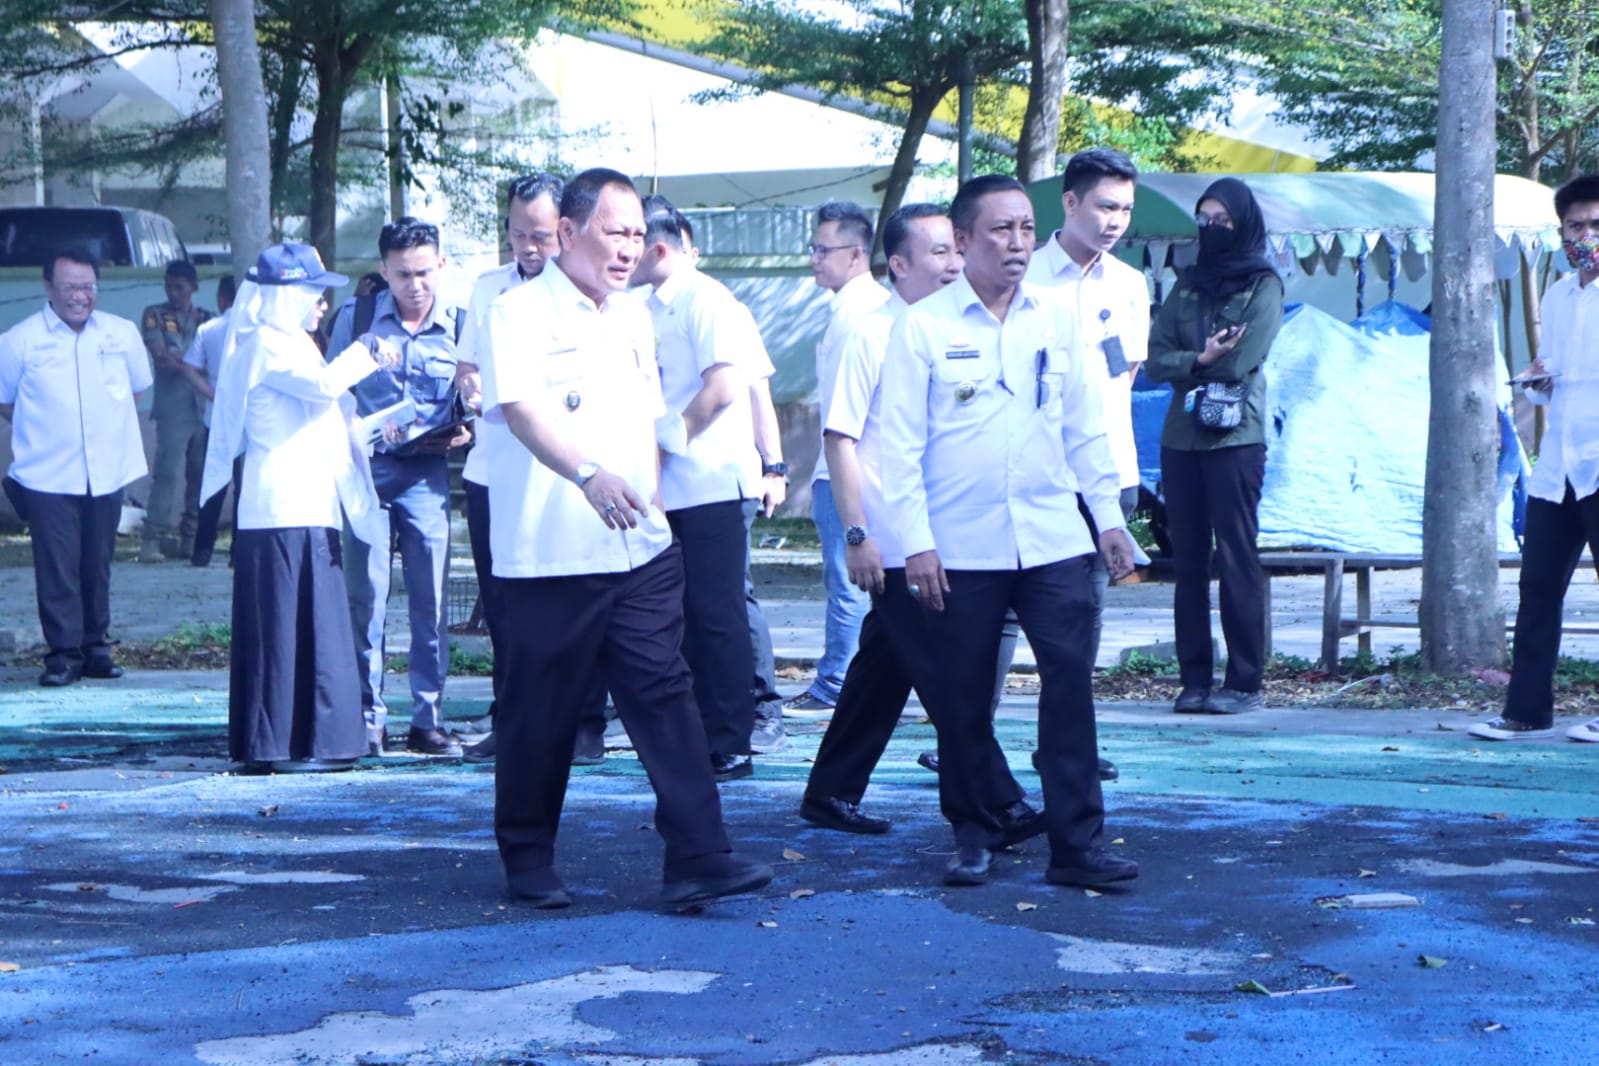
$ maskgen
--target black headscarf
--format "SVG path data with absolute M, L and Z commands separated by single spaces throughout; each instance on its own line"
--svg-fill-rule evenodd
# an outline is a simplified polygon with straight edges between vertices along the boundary
M 1266 256 L 1266 233 L 1263 217 L 1252 191 L 1238 178 L 1226 177 L 1213 182 L 1201 196 L 1196 206 L 1208 199 L 1218 200 L 1225 208 L 1233 223 L 1231 230 L 1218 226 L 1201 226 L 1199 233 L 1199 250 L 1197 262 L 1188 275 L 1191 284 L 1204 295 L 1221 299 L 1248 288 L 1262 274 L 1276 274 L 1275 269 Z

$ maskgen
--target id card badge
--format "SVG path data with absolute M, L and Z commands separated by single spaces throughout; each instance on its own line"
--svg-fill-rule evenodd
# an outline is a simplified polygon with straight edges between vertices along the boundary
M 1113 378 L 1127 373 L 1130 368 L 1119 336 L 1108 336 L 1100 343 L 1105 356 L 1108 374 Z

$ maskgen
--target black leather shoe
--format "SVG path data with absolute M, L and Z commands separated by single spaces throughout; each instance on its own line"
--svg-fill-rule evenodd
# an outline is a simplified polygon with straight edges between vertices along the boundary
M 1089 850 L 1070 857 L 1064 861 L 1053 860 L 1046 872 L 1046 881 L 1050 884 L 1086 887 L 1104 886 L 1134 879 L 1139 875 L 1139 867 L 1136 862 L 1118 857 L 1097 846 Z
M 939 762 L 936 750 L 928 750 L 920 753 L 917 758 L 917 764 L 931 771 L 935 774 L 939 772 Z
M 988 883 L 991 868 L 992 854 L 988 849 L 972 845 L 959 847 L 956 854 L 948 864 L 943 880 L 946 886 L 978 886 Z
M 478 741 L 463 748 L 463 762 L 477 764 L 495 763 L 497 754 L 497 745 L 496 734 L 491 732 Z
M 351 770 L 357 765 L 358 759 L 331 759 L 307 758 L 275 761 L 271 765 L 272 772 L 280 774 L 303 774 L 339 772 Z
M 725 852 L 674 865 L 663 877 L 662 901 L 670 907 L 682 907 L 714 899 L 755 891 L 769 884 L 774 876 L 770 866 L 742 861 Z
M 82 668 L 82 676 L 97 679 L 114 679 L 123 677 L 125 670 L 108 657 L 87 659 Z
M 422 729 L 412 726 L 407 735 L 406 750 L 412 753 L 439 756 L 462 756 L 462 749 L 459 743 L 439 729 Z
M 1018 801 L 1000 813 L 1001 832 L 994 846 L 999 849 L 1012 847 L 1045 831 L 1046 824 L 1043 812 L 1033 808 L 1024 801 Z
M 1119 771 L 1115 764 L 1108 760 L 1103 758 L 1099 758 L 1098 763 L 1098 773 L 1100 781 L 1116 781 L 1119 777 Z
M 806 795 L 802 801 L 800 812 L 802 818 L 818 826 L 845 832 L 861 834 L 883 834 L 889 831 L 892 823 L 889 819 L 871 816 L 862 812 L 858 805 L 836 797 Z
M 605 749 L 603 731 L 597 732 L 580 730 L 576 737 L 571 765 L 576 766 L 590 766 L 603 764 L 605 760 Z
M 558 909 L 570 906 L 571 898 L 565 886 L 551 867 L 542 867 L 529 870 L 507 873 L 507 892 L 513 899 L 527 903 L 538 909 Z
M 749 754 L 733 755 L 726 755 L 718 753 L 711 753 L 711 761 L 714 779 L 720 783 L 753 776 L 753 764 Z
M 1199 714 L 1208 713 L 1207 705 L 1210 699 L 1210 691 L 1209 687 L 1184 686 L 1177 697 L 1173 707 L 1174 712 L 1180 714 Z
M 56 666 L 48 666 L 39 677 L 39 685 L 43 687 L 62 687 L 70 685 L 78 681 L 82 675 L 82 667 L 75 663 Z

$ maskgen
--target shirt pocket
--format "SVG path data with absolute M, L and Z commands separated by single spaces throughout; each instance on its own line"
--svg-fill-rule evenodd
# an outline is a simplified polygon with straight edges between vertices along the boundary
M 436 402 L 447 400 L 452 396 L 455 385 L 456 363 L 452 360 L 431 356 L 424 359 L 421 364 L 411 375 L 410 384 L 414 398 L 423 401 Z
M 131 387 L 128 361 L 130 353 L 122 347 L 102 347 L 98 354 L 98 367 L 100 381 L 111 401 L 120 402 L 131 398 Z
M 958 424 L 979 420 L 983 411 L 991 409 L 1004 400 L 999 378 L 997 360 L 982 356 L 975 358 L 950 358 L 940 352 L 933 365 L 929 385 L 929 415 L 936 420 L 948 424 Z

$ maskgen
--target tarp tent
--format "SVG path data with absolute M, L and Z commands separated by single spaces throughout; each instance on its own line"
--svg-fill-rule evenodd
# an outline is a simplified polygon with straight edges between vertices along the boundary
M 1384 304 L 1353 324 L 1346 324 L 1315 308 L 1300 304 L 1290 309 L 1267 362 L 1267 467 L 1259 514 L 1262 547 L 1319 549 L 1390 554 L 1420 554 L 1427 437 L 1429 334 L 1425 315 L 1397 304 Z M 1152 484 L 1159 480 L 1159 435 L 1171 392 L 1167 386 L 1141 388 L 1134 393 L 1135 426 L 1142 477 Z M 1501 413 L 1502 443 L 1498 548 L 1515 553 L 1513 485 L 1524 460 L 1507 415 Z M 1509 402 L 1506 386 L 1500 403 Z

